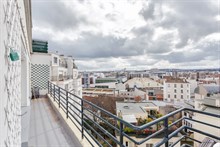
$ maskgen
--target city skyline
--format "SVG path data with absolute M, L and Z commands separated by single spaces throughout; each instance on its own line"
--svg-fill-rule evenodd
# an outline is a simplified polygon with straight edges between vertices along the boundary
M 220 1 L 190 0 L 185 1 L 181 0 L 177 2 L 172 0 L 163 1 L 159 0 L 153 1 L 138 0 L 140 1 L 124 0 L 120 1 L 108 0 L 104 2 L 100 0 L 93 1 L 83 0 L 76 0 L 72 1 L 64 0 L 55 0 L 57 1 L 46 0 L 42 1 L 32 0 L 33 28 L 33 38 L 39 39 L 48 40 L 50 51 L 61 53 L 59 54 L 72 55 L 76 60 L 79 70 L 102 70 L 137 69 L 142 70 L 154 68 L 181 68 L 185 69 L 202 68 L 219 68 L 220 62 L 220 50 L 219 43 L 220 39 L 219 26 L 220 16 L 219 11 Z

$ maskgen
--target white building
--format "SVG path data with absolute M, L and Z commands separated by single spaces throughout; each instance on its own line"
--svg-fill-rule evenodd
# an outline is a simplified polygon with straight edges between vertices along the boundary
M 78 70 L 76 66 L 72 57 L 64 57 L 63 55 L 59 55 L 51 53 L 39 53 L 35 52 L 31 55 L 32 65 L 32 78 L 31 76 L 32 83 L 32 87 L 39 87 L 40 89 L 40 94 L 44 96 L 47 92 L 47 81 L 51 81 L 60 87 L 80 97 L 82 97 L 82 93 L 81 78 L 78 74 Z
M 124 83 L 124 87 L 126 87 L 126 85 L 130 88 L 135 88 L 133 87 L 142 88 L 150 88 L 148 87 L 155 88 L 162 88 L 163 86 L 163 85 L 149 78 L 133 78 L 129 80 L 128 80 Z
M 164 99 L 170 101 L 180 101 L 189 100 L 190 98 L 190 85 L 186 80 L 182 79 L 174 78 L 170 78 L 172 79 L 167 79 L 164 83 Z
M 214 114 L 220 114 L 220 94 L 216 94 L 218 95 L 213 95 L 209 97 L 206 97 L 202 99 L 196 99 L 195 102 L 195 109 Z M 197 113 L 195 113 L 193 119 L 202 121 L 205 123 L 211 124 L 216 126 L 220 127 L 220 119 L 215 117 L 205 115 Z M 217 129 L 213 127 L 194 122 L 193 124 L 193 128 L 198 129 L 196 130 L 201 130 L 208 133 L 216 136 L 220 136 L 220 131 Z M 201 141 L 207 136 L 194 132 L 194 138 Z M 199 146 L 198 143 L 195 142 L 195 145 L 193 146 L 197 147 Z
M 30 83 L 29 79 L 30 75 L 30 53 L 32 50 L 32 35 L 31 6 L 31 0 L 16 0 L 8 1 L 4 0 L 0 2 L 0 72 L 1 70 L 0 79 L 0 92 L 1 96 L 0 101 L 0 146 L 2 147 L 6 146 L 11 147 L 20 146 L 24 143 L 27 142 L 27 138 L 23 139 L 23 132 L 28 130 L 23 130 L 23 126 L 21 124 L 24 116 L 28 115 L 22 115 L 22 109 L 30 106 Z
M 219 85 L 203 84 L 205 85 L 200 85 L 196 87 L 194 91 L 195 95 L 195 99 L 203 99 L 208 96 L 213 94 L 217 94 L 220 93 Z

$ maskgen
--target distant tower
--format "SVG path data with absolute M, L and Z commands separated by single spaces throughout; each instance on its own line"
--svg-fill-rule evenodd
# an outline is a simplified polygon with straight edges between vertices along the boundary
M 199 81 L 200 75 L 198 71 L 196 74 L 196 81 Z
M 177 71 L 175 70 L 173 70 L 172 74 L 174 78 L 177 78 Z
M 89 73 L 84 72 L 83 75 L 84 84 L 84 88 L 89 88 L 90 82 Z

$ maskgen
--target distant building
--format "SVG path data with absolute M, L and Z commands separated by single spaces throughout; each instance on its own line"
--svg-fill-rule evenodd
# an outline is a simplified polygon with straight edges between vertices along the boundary
M 199 87 L 198 85 L 194 91 L 195 95 L 195 99 L 205 99 L 203 98 L 208 97 L 214 94 L 219 94 L 220 92 L 220 86 L 218 85 L 199 85 Z
M 116 83 L 119 81 L 115 78 L 105 77 L 107 78 L 97 78 L 95 79 L 95 83 L 91 84 L 90 83 L 90 87 L 97 88 L 116 88 Z
M 90 87 L 90 83 L 93 83 L 93 81 L 90 76 L 90 73 L 88 72 L 83 72 L 82 75 L 82 82 L 83 88 L 89 88 Z
M 146 72 L 130 72 L 131 73 L 128 73 L 127 77 L 129 78 L 127 79 L 138 78 L 149 78 L 150 74 Z
M 140 100 L 138 101 L 148 100 L 148 97 L 147 92 L 141 89 L 134 87 L 136 88 L 131 88 L 128 90 L 119 90 L 119 96 L 124 98 L 124 100 L 129 102 L 133 102 L 137 101 L 136 97 L 137 99 L 139 96 Z
M 141 100 L 159 100 L 163 99 L 163 97 L 160 92 L 163 87 L 162 84 L 158 83 L 158 82 L 153 80 L 149 78 L 133 78 L 121 83 L 117 83 L 116 86 L 116 91 L 119 91 L 119 95 L 122 97 L 125 97 L 128 101 L 132 100 L 131 101 L 135 99 L 135 97 L 141 97 Z
M 83 94 L 82 92 L 83 96 L 86 96 L 97 97 L 101 95 L 113 96 L 117 96 L 119 94 L 117 93 L 116 93 L 115 89 L 105 88 L 83 88 Z
M 125 82 L 124 85 L 125 87 L 126 85 L 130 88 L 135 88 L 133 87 L 142 88 L 148 88 L 152 87 L 151 88 L 153 87 L 158 88 L 162 88 L 163 86 L 163 85 L 149 78 L 132 78 L 134 79 L 130 79 Z
M 170 77 L 169 79 L 168 77 L 166 81 L 164 81 L 164 90 L 163 88 L 164 92 L 164 99 L 168 101 L 180 101 L 189 100 L 190 98 L 190 84 L 184 79 Z

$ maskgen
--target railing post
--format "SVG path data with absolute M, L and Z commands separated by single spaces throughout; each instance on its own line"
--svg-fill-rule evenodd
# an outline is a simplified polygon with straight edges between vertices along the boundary
M 168 118 L 165 118 L 164 121 L 164 137 L 166 141 L 165 143 L 165 147 L 168 147 L 169 145 L 168 137 L 169 133 L 168 122 Z
M 53 85 L 53 90 L 54 102 L 55 100 L 55 85 Z
M 123 124 L 124 123 L 120 122 L 120 146 L 123 147 L 123 133 L 122 135 L 123 131 Z
M 188 124 L 187 120 L 184 119 L 183 122 L 184 124 L 182 125 L 188 126 Z M 186 112 L 184 111 L 183 110 L 184 114 L 183 113 L 184 117 L 188 117 Z M 186 126 L 184 130 L 185 132 L 186 134 L 188 132 Z
M 83 104 L 83 100 L 81 98 L 81 119 L 82 123 L 81 121 L 82 126 L 81 124 L 82 130 L 82 134 L 81 132 L 82 136 L 81 136 L 83 140 L 84 136 L 84 121 L 83 123 L 84 117 L 84 113 L 83 115 L 84 111 Z
M 66 91 L 66 118 L 68 118 L 68 102 L 69 104 L 68 99 L 68 91 Z
M 60 87 L 58 87 L 58 103 L 60 109 Z

